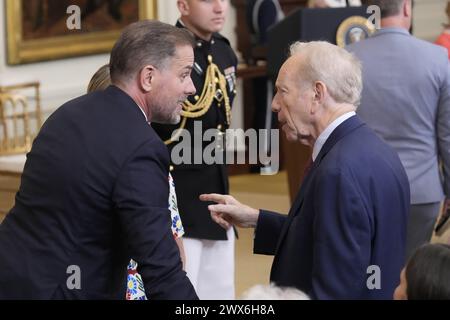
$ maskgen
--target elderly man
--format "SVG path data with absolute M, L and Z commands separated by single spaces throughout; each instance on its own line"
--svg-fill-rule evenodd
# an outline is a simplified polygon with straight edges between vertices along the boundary
M 232 224 L 242 227 L 255 227 L 254 253 L 275 255 L 271 273 L 271 280 L 280 286 L 294 286 L 316 299 L 391 299 L 403 264 L 407 218 L 409 207 L 409 190 L 407 178 L 397 154 L 370 130 L 355 114 L 362 88 L 361 65 L 349 52 L 325 42 L 295 43 L 291 48 L 291 56 L 281 68 L 276 83 L 277 92 L 271 107 L 278 114 L 278 119 L 288 139 L 313 147 L 312 159 L 313 165 L 307 174 L 288 216 L 251 208 L 240 203 L 231 196 L 212 194 L 200 196 L 204 200 L 211 200 L 220 204 L 209 205 L 214 220 L 225 228 Z
M 179 252 L 171 231 L 168 206 L 169 186 L 168 182 L 169 158 L 166 147 L 148 123 L 155 121 L 177 123 L 180 119 L 181 103 L 195 91 L 190 75 L 194 60 L 192 36 L 188 32 L 157 21 L 143 21 L 127 26 L 111 52 L 110 71 L 113 86 L 75 99 L 60 107 L 45 123 L 35 141 L 26 163 L 15 205 L 0 227 L 0 299 L 125 299 L 126 266 L 131 258 L 139 264 L 138 272 L 142 275 L 147 296 L 153 299 L 194 299 L 198 296 L 183 270 Z
M 363 75 L 364 89 L 362 93 L 362 104 L 358 111 L 359 116 L 398 153 L 408 175 L 411 192 L 410 216 L 407 234 L 407 246 L 406 257 L 410 257 L 418 247 L 430 241 L 439 211 L 440 203 L 444 198 L 450 199 L 450 69 L 446 50 L 440 47 L 412 36 L 409 31 L 412 21 L 412 0 L 369 0 L 367 4 L 380 6 L 381 12 L 381 28 L 370 38 L 357 44 L 350 45 L 346 48 L 361 60 L 363 67 Z M 444 174 L 441 178 L 439 164 L 441 160 Z

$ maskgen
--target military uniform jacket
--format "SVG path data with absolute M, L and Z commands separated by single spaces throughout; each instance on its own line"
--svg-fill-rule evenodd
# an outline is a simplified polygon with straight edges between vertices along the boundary
M 198 155 L 203 155 L 203 151 L 209 146 L 219 140 L 213 139 L 203 142 L 203 135 L 207 129 L 218 129 L 218 136 L 224 134 L 229 125 L 226 114 L 224 97 L 221 92 L 217 92 L 210 107 L 206 113 L 197 118 L 188 118 L 183 128 L 189 131 L 191 139 L 190 160 L 182 163 L 174 164 L 171 156 L 171 173 L 175 182 L 180 214 L 185 231 L 185 236 L 191 238 L 214 240 L 227 240 L 226 231 L 213 221 L 207 208 L 208 204 L 199 200 L 199 195 L 205 193 L 213 193 L 228 194 L 229 190 L 227 169 L 225 164 L 208 164 L 203 161 L 203 156 L 199 162 Z M 196 37 L 196 45 L 194 49 L 195 61 L 191 76 L 196 89 L 196 94 L 188 98 L 191 103 L 195 103 L 197 98 L 202 94 L 205 83 L 206 72 L 208 68 L 208 56 L 212 57 L 212 62 L 218 66 L 221 73 L 225 76 L 227 92 L 231 106 L 235 93 L 237 58 L 230 45 L 229 41 L 216 32 L 209 42 Z M 162 125 L 154 123 L 151 125 L 164 141 L 169 140 L 174 131 L 178 129 L 181 125 Z M 173 142 L 168 145 L 171 155 L 174 147 L 180 148 L 181 143 L 187 144 L 182 137 L 179 141 Z M 217 148 L 215 152 L 223 152 L 224 144 Z M 176 27 L 184 27 L 179 21 Z M 198 159 L 193 159 L 196 152 Z M 183 151 L 176 154 L 185 155 Z

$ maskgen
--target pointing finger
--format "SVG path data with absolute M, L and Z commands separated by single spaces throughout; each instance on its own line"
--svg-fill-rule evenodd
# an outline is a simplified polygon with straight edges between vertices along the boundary
M 226 201 L 226 195 L 216 194 L 212 193 L 214 194 L 203 194 L 199 197 L 201 201 L 210 201 L 218 203 L 225 203 Z

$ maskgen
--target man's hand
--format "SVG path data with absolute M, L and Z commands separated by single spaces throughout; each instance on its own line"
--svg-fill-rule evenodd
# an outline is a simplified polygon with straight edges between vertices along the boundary
M 208 208 L 210 210 L 212 219 L 225 229 L 229 229 L 233 225 L 243 228 L 248 228 L 255 227 L 259 216 L 259 210 L 250 207 L 242 204 L 230 195 L 210 194 L 204 194 L 199 196 L 201 201 L 211 201 L 219 204 L 209 205 Z

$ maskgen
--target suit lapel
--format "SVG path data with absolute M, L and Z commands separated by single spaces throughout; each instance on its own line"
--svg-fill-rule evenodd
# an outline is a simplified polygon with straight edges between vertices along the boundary
M 334 146 L 338 141 L 351 132 L 365 124 L 363 123 L 357 115 L 355 115 L 346 120 L 342 123 L 334 130 L 326 141 L 315 161 L 316 162 L 320 163 L 322 160 Z
M 293 218 L 299 213 L 304 200 L 305 192 L 309 187 L 310 182 L 311 178 L 314 174 L 315 169 L 317 166 L 316 162 L 314 162 L 313 166 L 305 177 L 292 206 L 289 211 L 288 216 L 284 224 L 278 240 L 276 252 L 278 252 L 280 246 L 283 241 L 291 223 Z
M 300 213 L 304 200 L 306 190 L 308 190 L 315 174 L 322 160 L 338 141 L 349 133 L 356 129 L 364 124 L 359 118 L 358 116 L 353 116 L 342 123 L 334 130 L 325 143 L 313 164 L 311 169 L 305 178 L 290 210 L 279 237 L 275 253 L 278 252 L 283 242 L 293 218 Z

